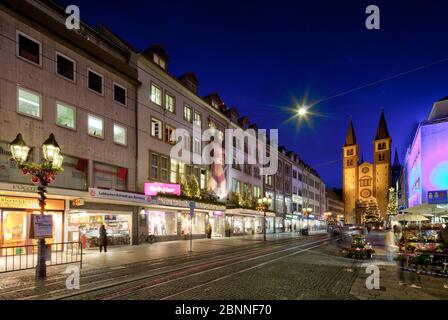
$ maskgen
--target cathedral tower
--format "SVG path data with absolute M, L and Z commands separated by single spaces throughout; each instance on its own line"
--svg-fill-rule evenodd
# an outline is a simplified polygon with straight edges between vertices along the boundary
M 386 218 L 387 210 L 388 192 L 391 182 L 391 146 L 392 140 L 389 134 L 384 113 L 382 111 L 374 143 L 374 195 L 377 201 L 381 216 L 384 220 Z
M 358 172 L 359 150 L 354 129 L 352 120 L 350 120 L 349 128 L 348 131 L 343 149 L 343 188 L 345 211 L 345 223 L 350 224 L 357 223 L 356 214 L 356 206 L 358 191 Z

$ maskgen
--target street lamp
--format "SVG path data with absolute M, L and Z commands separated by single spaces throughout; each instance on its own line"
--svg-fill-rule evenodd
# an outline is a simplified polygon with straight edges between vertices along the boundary
M 307 115 L 308 111 L 306 110 L 309 109 L 305 106 L 303 106 L 299 108 L 297 112 L 297 113 L 299 117 L 303 117 Z
M 272 199 L 273 198 L 269 197 L 258 198 L 258 204 L 257 209 L 258 211 L 263 212 L 264 216 L 263 223 L 263 238 L 265 242 L 266 240 L 266 212 L 272 203 Z
M 48 184 L 52 182 L 57 174 L 62 171 L 63 156 L 60 153 L 60 148 L 53 134 L 50 134 L 49 138 L 42 144 L 43 157 L 43 161 L 39 164 L 31 162 L 27 162 L 29 152 L 31 149 L 24 141 L 20 132 L 15 139 L 10 144 L 10 149 L 14 162 L 15 160 L 24 175 L 31 175 L 31 180 L 34 184 L 38 184 L 39 203 L 40 209 L 40 214 L 44 215 L 47 197 L 46 196 L 47 188 Z M 45 257 L 46 249 L 45 237 L 40 237 L 38 240 L 38 246 L 36 272 L 36 278 L 46 278 L 46 261 Z
M 307 207 L 309 208 L 305 208 L 301 211 L 303 211 L 303 214 L 307 221 L 307 227 L 306 229 L 310 228 L 309 227 L 309 225 L 308 218 L 312 211 L 312 208 Z

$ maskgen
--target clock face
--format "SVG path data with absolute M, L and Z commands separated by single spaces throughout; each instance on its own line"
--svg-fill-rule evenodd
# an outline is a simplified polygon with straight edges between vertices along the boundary
M 371 196 L 371 191 L 367 189 L 363 189 L 361 192 L 361 196 L 364 198 L 367 198 Z
M 368 167 L 364 167 L 362 170 L 363 173 L 365 174 L 369 172 L 369 168 Z

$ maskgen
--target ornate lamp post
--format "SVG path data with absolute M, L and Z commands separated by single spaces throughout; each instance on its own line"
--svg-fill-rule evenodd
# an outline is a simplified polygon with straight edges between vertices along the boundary
M 40 214 L 44 216 L 47 196 L 46 198 L 47 187 L 55 178 L 58 172 L 62 171 L 62 167 L 63 157 L 60 153 L 60 148 L 53 134 L 50 134 L 49 138 L 42 144 L 43 158 L 40 164 L 27 161 L 29 153 L 31 149 L 24 141 L 20 132 L 15 139 L 10 144 L 10 150 L 13 158 L 16 162 L 24 175 L 31 175 L 31 180 L 34 184 L 38 184 L 39 203 L 40 209 Z M 36 271 L 36 278 L 46 278 L 46 261 L 45 257 L 46 249 L 45 237 L 38 238 L 38 253 Z
M 272 203 L 272 199 L 273 198 L 269 197 L 258 198 L 258 204 L 257 209 L 259 212 L 263 212 L 264 216 L 263 223 L 263 238 L 265 242 L 266 240 L 266 212 Z
M 301 211 L 303 211 L 304 218 L 306 218 L 307 222 L 307 226 L 306 230 L 307 229 L 309 228 L 309 224 L 308 219 L 309 216 L 312 212 L 312 208 L 307 207 L 309 208 L 305 208 Z

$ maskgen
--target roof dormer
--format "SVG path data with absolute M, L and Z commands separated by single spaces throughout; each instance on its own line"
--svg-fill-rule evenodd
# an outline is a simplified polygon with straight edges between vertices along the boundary
M 159 45 L 153 45 L 148 48 L 143 52 L 146 57 L 151 61 L 157 65 L 162 69 L 166 71 L 167 71 L 169 60 L 169 58 L 163 46 Z
M 218 110 L 220 110 L 220 107 L 225 104 L 219 95 L 219 94 L 215 92 L 206 96 L 203 98 L 207 103 L 213 107 Z
M 236 107 L 233 107 L 229 109 L 225 111 L 225 112 L 227 116 L 232 122 L 237 123 L 238 123 L 239 114 L 238 111 Z
M 238 120 L 239 125 L 244 129 L 247 129 L 249 127 L 250 121 L 249 123 L 249 118 L 246 116 L 242 116 L 244 117 L 240 117 Z
M 196 94 L 198 94 L 198 88 L 199 84 L 198 80 L 196 76 L 193 72 L 188 72 L 178 78 L 179 81 L 188 89 L 192 92 Z

